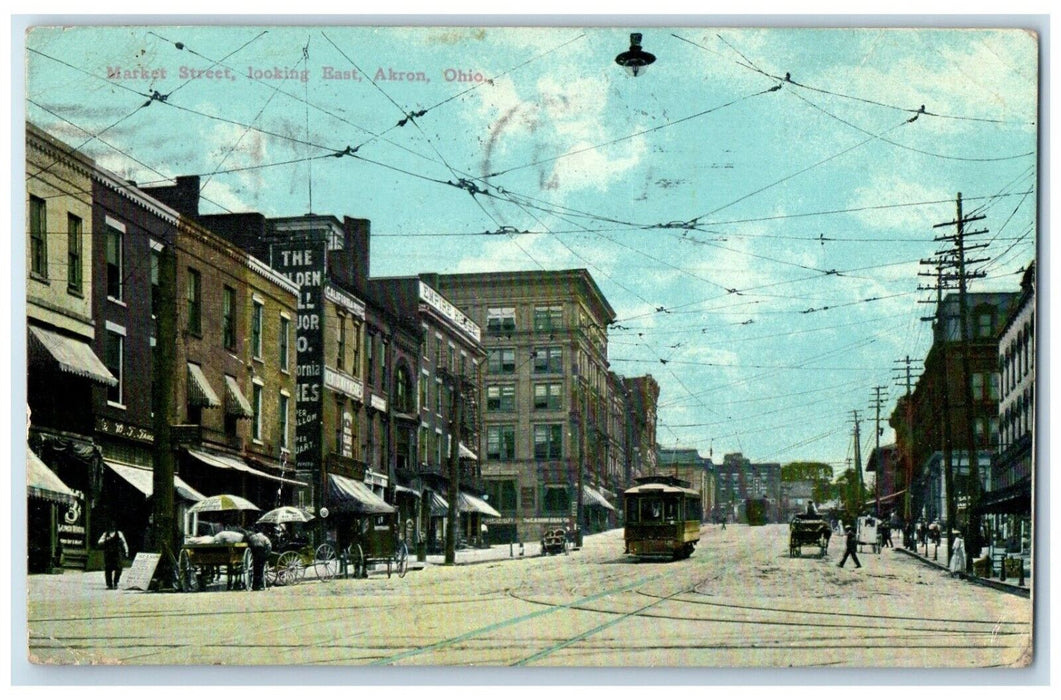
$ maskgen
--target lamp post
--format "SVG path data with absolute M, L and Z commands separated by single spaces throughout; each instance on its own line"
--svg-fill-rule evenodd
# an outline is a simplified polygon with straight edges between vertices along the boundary
M 636 77 L 645 71 L 649 65 L 655 61 L 655 56 L 643 50 L 641 47 L 642 33 L 631 33 L 630 38 L 630 46 L 628 50 L 623 52 L 616 56 L 615 61 L 618 65 L 624 67 L 631 76 Z

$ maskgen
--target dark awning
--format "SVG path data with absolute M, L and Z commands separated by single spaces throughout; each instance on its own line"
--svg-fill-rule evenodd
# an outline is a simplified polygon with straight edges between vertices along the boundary
M 188 372 L 188 384 L 187 395 L 189 405 L 213 408 L 221 406 L 221 402 L 209 383 L 202 369 L 199 365 L 189 362 L 187 366 Z
M 108 467 L 124 480 L 146 496 L 150 497 L 153 492 L 153 481 L 154 475 L 152 470 L 148 468 L 125 464 L 119 462 L 105 461 Z M 181 497 L 188 501 L 197 502 L 202 500 L 206 497 L 186 483 L 178 476 L 174 474 L 174 488 Z
M 30 336 L 35 339 L 37 348 L 42 349 L 56 361 L 60 370 L 67 373 L 90 379 L 96 382 L 110 386 L 116 386 L 119 382 L 96 355 L 86 341 L 75 339 L 50 331 L 35 327 L 30 327 Z
M 266 473 L 250 466 L 237 457 L 205 452 L 188 448 L 186 453 L 206 465 L 222 469 L 229 469 L 251 474 L 258 477 L 297 486 L 308 486 L 305 482 L 285 478 Z
M 27 488 L 29 496 L 64 504 L 73 505 L 77 500 L 76 494 L 31 450 L 27 446 Z
M 226 392 L 225 409 L 226 414 L 244 418 L 252 418 L 254 413 L 250 403 L 247 398 L 243 395 L 235 378 L 229 375 L 225 375 L 225 388 Z
M 333 474 L 328 474 L 328 507 L 335 512 L 361 514 L 379 514 L 394 513 L 395 509 L 363 483 L 349 478 Z
M 1031 480 L 1027 479 L 1004 488 L 983 493 L 974 511 L 981 514 L 1031 514 Z

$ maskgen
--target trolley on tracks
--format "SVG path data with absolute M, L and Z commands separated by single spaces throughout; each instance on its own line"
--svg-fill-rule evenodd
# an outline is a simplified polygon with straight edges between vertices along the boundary
M 625 513 L 624 539 L 627 554 L 640 558 L 651 557 L 670 557 L 676 560 L 689 557 L 698 543 L 702 514 L 702 501 L 700 493 L 690 488 L 689 482 L 670 476 L 652 476 L 635 479 L 639 485 L 624 491 Z

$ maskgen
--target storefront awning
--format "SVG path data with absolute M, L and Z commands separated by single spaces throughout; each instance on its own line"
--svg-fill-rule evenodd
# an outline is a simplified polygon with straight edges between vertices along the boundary
M 466 459 L 474 461 L 477 461 L 477 455 L 471 450 L 463 443 L 459 443 L 459 457 L 462 459 Z
M 420 498 L 421 496 L 420 492 L 410 488 L 395 484 L 394 488 L 396 493 L 408 494 L 416 498 Z
M 34 452 L 27 447 L 27 488 L 29 496 L 60 503 L 72 505 L 76 503 L 77 496 Z
M 202 369 L 199 365 L 188 362 L 187 366 L 188 372 L 188 387 L 187 391 L 188 403 L 194 406 L 200 406 L 212 408 L 221 406 L 221 402 L 206 378 Z
M 56 361 L 60 370 L 67 373 L 86 378 L 108 386 L 116 386 L 118 381 L 95 354 L 87 342 L 65 336 L 38 327 L 29 327 L 31 337 L 35 339 L 38 347 L 42 349 Z
M 974 511 L 980 514 L 1002 514 L 1025 515 L 1031 513 L 1031 482 L 1030 478 L 1003 488 L 987 492 L 982 495 Z
M 584 485 L 582 496 L 582 504 L 585 506 L 594 506 L 603 508 L 614 511 L 615 507 L 604 498 L 599 492 L 592 488 Z
M 225 375 L 225 388 L 226 392 L 225 409 L 226 414 L 244 418 L 252 418 L 254 413 L 250 403 L 247 398 L 243 395 L 235 378 L 229 375 Z
M 328 474 L 328 500 L 327 504 L 330 510 L 342 513 L 367 514 L 379 514 L 394 513 L 395 509 L 376 494 L 364 483 L 345 477 L 333 474 Z
M 188 448 L 187 453 L 204 464 L 221 469 L 228 469 L 248 473 L 261 478 L 297 486 L 308 486 L 303 482 L 272 475 L 254 468 L 248 465 L 240 459 L 236 457 L 205 452 Z
M 428 499 L 430 514 L 433 517 L 446 517 L 448 513 L 448 503 L 442 496 L 435 492 L 432 491 L 428 493 Z
M 501 517 L 501 514 L 482 499 L 463 492 L 459 492 L 458 507 L 458 511 L 464 513 L 477 512 L 488 517 Z
M 108 467 L 112 469 L 115 473 L 146 496 L 150 497 L 153 492 L 153 471 L 147 468 L 110 461 L 105 461 Z M 183 499 L 194 502 L 202 501 L 206 497 L 186 483 L 178 476 L 174 474 L 174 487 L 176 491 Z

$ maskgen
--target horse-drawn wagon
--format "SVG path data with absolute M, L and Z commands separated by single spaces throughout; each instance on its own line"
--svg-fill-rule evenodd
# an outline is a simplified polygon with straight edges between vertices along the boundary
M 802 546 L 811 545 L 819 547 L 819 556 L 824 556 L 827 551 L 832 531 L 830 526 L 820 517 L 816 514 L 804 514 L 795 516 L 790 523 L 790 557 L 797 557 L 802 555 Z

